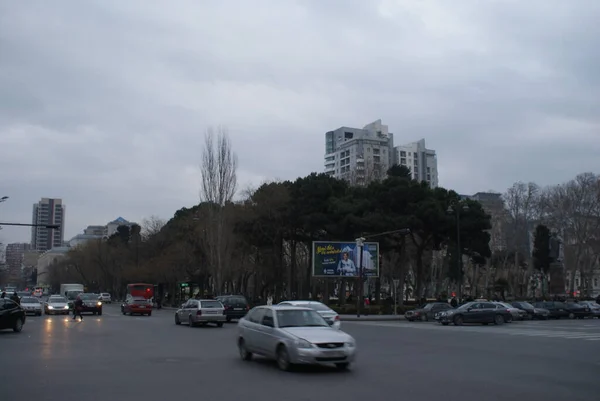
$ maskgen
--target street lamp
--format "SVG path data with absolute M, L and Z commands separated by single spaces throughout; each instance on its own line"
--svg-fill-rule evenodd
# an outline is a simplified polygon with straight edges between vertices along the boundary
M 447 212 L 449 214 L 454 214 L 456 219 L 456 232 L 457 264 L 458 270 L 460 274 L 458 293 L 460 300 L 462 297 L 462 273 L 463 267 L 462 250 L 460 238 L 460 227 L 461 211 L 468 212 L 469 210 L 469 206 L 459 201 L 448 207 Z

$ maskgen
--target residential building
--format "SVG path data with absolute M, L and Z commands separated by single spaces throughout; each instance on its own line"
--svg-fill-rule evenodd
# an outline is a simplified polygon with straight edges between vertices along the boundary
M 393 134 L 389 133 L 388 126 L 382 124 L 380 119 L 361 128 L 341 127 L 325 134 L 325 173 L 340 179 L 345 179 L 356 185 L 365 185 L 373 180 L 384 178 L 388 169 L 392 166 L 394 161 Z
M 37 264 L 37 285 L 42 287 L 51 285 L 49 281 L 50 277 L 49 271 L 52 264 L 57 263 L 61 258 L 65 257 L 70 249 L 69 247 L 55 247 L 51 249 L 46 251 L 40 255 Z
M 86 243 L 91 240 L 97 239 L 101 239 L 105 237 L 105 233 L 107 230 L 107 226 L 94 225 L 90 226 L 83 230 L 83 234 L 78 234 L 69 241 L 68 246 L 75 247 Z
M 11 243 L 6 246 L 6 265 L 8 276 L 7 281 L 12 284 L 16 284 L 21 281 L 22 271 L 24 259 L 25 252 L 30 251 L 30 244 L 26 243 Z
M 119 216 L 118 218 L 110 222 L 103 226 L 99 225 L 88 226 L 86 229 L 84 229 L 82 234 L 78 234 L 71 239 L 68 243 L 68 246 L 75 247 L 86 243 L 91 240 L 97 239 L 108 238 L 117 232 L 119 226 L 126 226 L 131 227 L 137 223 L 127 221 L 127 220 Z
M 394 163 L 407 167 L 411 170 L 413 179 L 419 181 L 424 181 L 428 182 L 431 188 L 436 188 L 439 184 L 437 158 L 435 150 L 427 149 L 424 138 L 418 141 L 404 145 L 396 146 L 394 149 L 395 156 Z
M 33 226 L 32 229 L 31 248 L 41 252 L 57 247 L 63 246 L 64 237 L 65 215 L 65 207 L 61 199 L 49 198 L 42 198 L 39 202 L 33 205 L 32 222 Z M 58 229 L 46 228 L 44 225 L 59 225 Z

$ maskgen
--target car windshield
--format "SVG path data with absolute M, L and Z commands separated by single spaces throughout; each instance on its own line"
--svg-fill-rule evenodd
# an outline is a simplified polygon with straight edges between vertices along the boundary
M 429 304 L 425 304 L 420 306 L 419 309 L 427 310 L 432 309 L 432 308 L 434 304 L 430 303 Z
M 328 323 L 316 312 L 312 310 L 280 310 L 276 311 L 278 323 L 280 328 L 297 327 L 330 327 Z
M 501 306 L 509 309 L 513 309 L 514 307 L 511 305 L 507 303 L 501 302 L 499 302 L 495 303 Z
M 82 292 L 80 291 L 68 291 L 67 294 L 67 298 L 70 300 L 75 300 L 77 296 Z
M 38 304 L 39 304 L 39 300 L 37 298 L 29 297 L 25 297 L 21 299 L 21 303 Z
M 96 300 L 98 299 L 98 295 L 96 294 L 81 294 L 80 296 L 82 300 Z
M 201 301 L 201 308 L 223 308 L 222 304 L 219 301 L 213 300 L 209 301 Z
M 523 308 L 533 309 L 534 307 L 533 305 L 527 302 L 519 302 L 515 304 Z
M 52 297 L 49 299 L 49 303 L 65 303 L 68 301 L 63 297 Z
M 319 303 L 309 303 L 305 304 L 297 304 L 292 306 L 305 307 L 306 307 L 316 311 L 331 311 L 331 308 L 323 304 Z

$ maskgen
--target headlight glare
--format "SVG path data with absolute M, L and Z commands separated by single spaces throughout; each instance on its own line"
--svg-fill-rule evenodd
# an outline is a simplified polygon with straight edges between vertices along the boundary
M 305 348 L 303 349 L 309 348 L 313 348 L 313 344 L 303 339 L 297 339 L 295 343 L 298 349 L 299 348 Z

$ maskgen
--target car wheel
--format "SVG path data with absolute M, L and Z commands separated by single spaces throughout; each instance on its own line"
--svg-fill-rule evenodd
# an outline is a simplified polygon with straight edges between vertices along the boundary
M 463 325 L 463 317 L 459 315 L 454 317 L 453 322 L 455 326 L 459 326 Z
M 193 328 L 194 327 L 194 323 L 191 316 L 188 319 L 188 324 L 190 328 Z
M 338 370 L 343 371 L 348 370 L 350 366 L 350 363 L 346 362 L 342 363 L 336 363 L 335 365 Z
M 181 325 L 181 322 L 177 314 L 175 314 L 175 324 L 177 325 Z
M 512 315 L 509 315 L 504 318 L 505 323 L 512 323 L 513 320 Z
M 152 314 L 150 311 L 147 315 L 150 317 Z
M 219 322 L 215 325 L 217 325 L 217 327 L 223 327 L 223 322 Z
M 42 313 L 40 312 L 35 314 L 37 315 L 35 316 L 42 316 Z
M 445 326 L 448 326 L 450 324 L 447 322 L 442 322 L 441 324 Z
M 226 320 L 227 323 L 230 323 L 232 319 L 231 317 L 227 317 Z
M 497 325 L 502 325 L 505 321 L 504 317 L 501 315 L 499 314 L 495 316 L 494 320 L 494 324 Z
M 289 355 L 287 350 L 285 346 L 284 345 L 280 345 L 277 350 L 277 364 L 279 368 L 283 371 L 290 371 L 292 366 L 289 359 Z
M 18 318 L 15 322 L 13 326 L 13 331 L 18 333 L 22 331 L 24 320 L 20 318 Z
M 421 317 L 421 321 L 426 322 L 428 321 L 427 315 L 422 315 Z
M 574 313 L 569 313 L 568 317 L 570 318 L 568 319 L 574 319 L 575 317 Z
M 241 359 L 245 361 L 249 361 L 253 358 L 253 354 L 246 349 L 245 342 L 241 337 L 238 341 L 238 347 Z
M 103 315 L 102 314 L 102 311 L 98 311 L 97 314 L 99 316 Z

